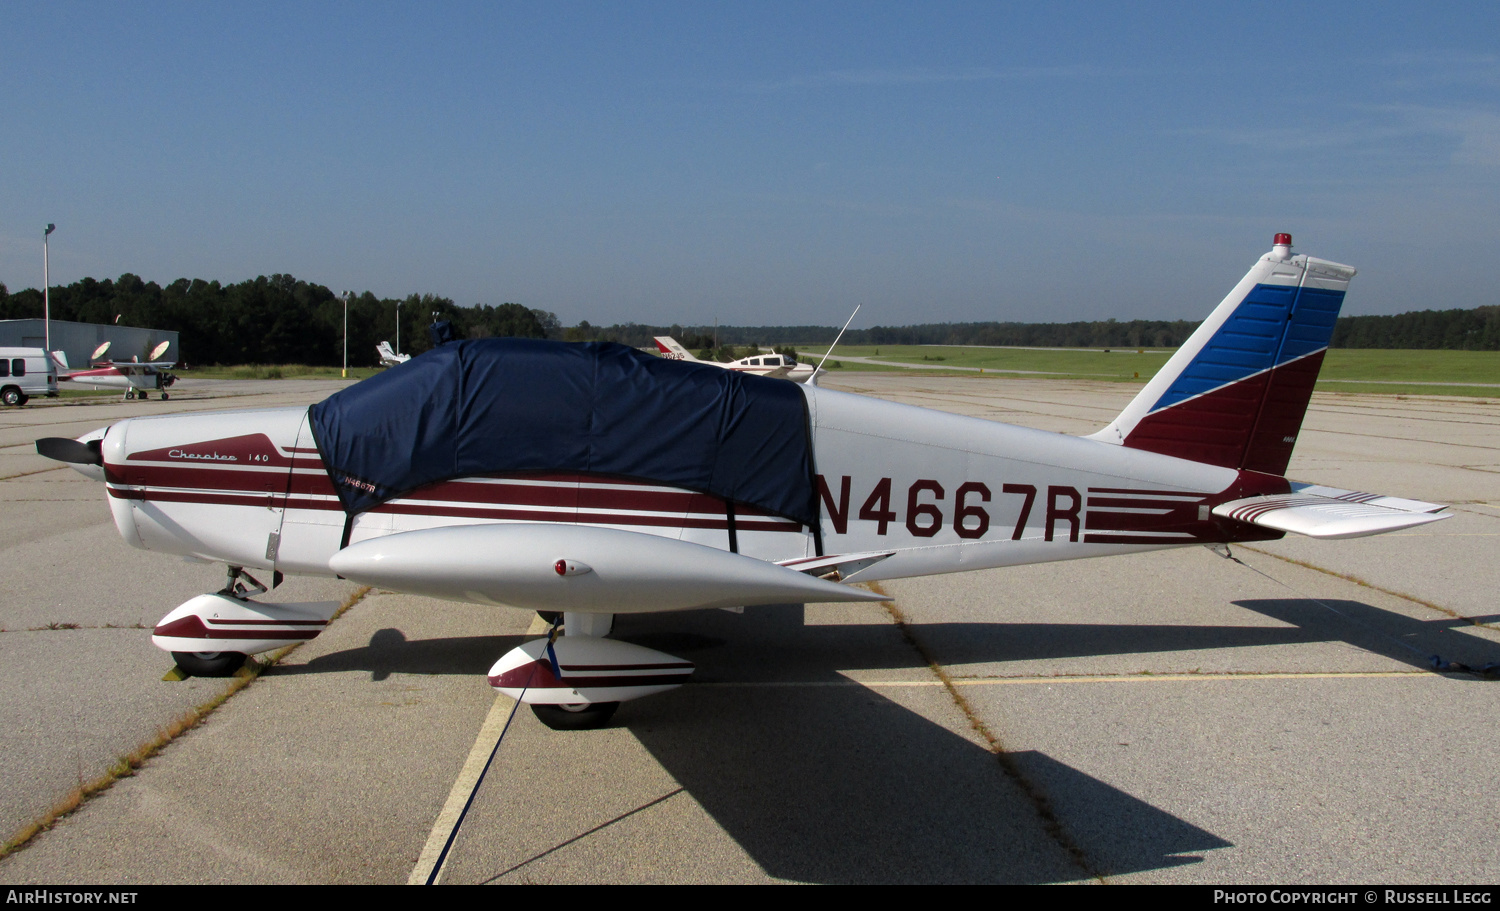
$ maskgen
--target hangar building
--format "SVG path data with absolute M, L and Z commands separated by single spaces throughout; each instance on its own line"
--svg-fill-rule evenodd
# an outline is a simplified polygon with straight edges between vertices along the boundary
M 69 365 L 75 369 L 88 366 L 91 353 L 106 340 L 112 343 L 106 357 L 113 360 L 146 359 L 154 347 L 164 340 L 172 343 L 162 358 L 178 362 L 182 360 L 178 332 L 117 325 L 51 320 L 51 349 L 65 351 Z M 42 318 L 0 320 L 0 347 L 44 347 L 44 327 Z

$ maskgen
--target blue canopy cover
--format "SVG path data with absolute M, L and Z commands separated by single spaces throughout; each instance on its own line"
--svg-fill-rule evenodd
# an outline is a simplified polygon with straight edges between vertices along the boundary
M 661 359 L 615 343 L 577 344 L 506 337 L 447 344 L 339 392 L 309 409 L 313 434 L 345 511 L 353 515 L 431 483 L 460 477 L 532 471 L 584 472 L 627 477 L 680 487 L 751 505 L 814 528 L 818 514 L 806 400 L 800 387 L 788 381 L 742 374 L 712 366 Z

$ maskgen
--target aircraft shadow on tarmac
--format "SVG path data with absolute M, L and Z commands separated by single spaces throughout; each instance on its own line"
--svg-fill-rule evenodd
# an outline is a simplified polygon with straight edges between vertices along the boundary
M 1203 852 L 1231 845 L 1226 840 L 1037 751 L 1008 753 L 1011 765 L 1033 789 L 1029 795 L 990 751 L 868 687 L 851 685 L 840 670 L 925 669 L 922 661 L 891 624 L 806 625 L 800 605 L 748 609 L 741 617 L 718 611 L 619 617 L 615 636 L 695 661 L 695 685 L 625 705 L 615 717 L 750 856 L 772 876 L 803 882 L 1048 882 L 1150 870 L 1198 862 Z M 946 664 L 960 664 L 1340 641 L 1426 670 L 1430 653 L 1477 667 L 1494 658 L 1495 644 L 1463 633 L 1464 620 L 1415 620 L 1358 602 L 1268 598 L 1234 603 L 1288 625 L 1275 627 L 942 623 L 914 626 L 913 634 Z M 367 670 L 378 680 L 397 673 L 482 675 L 495 658 L 526 637 L 464 637 L 408 641 L 399 629 L 376 631 L 367 647 L 324 655 L 303 666 L 274 669 L 276 675 Z M 480 881 L 522 876 L 556 847 L 527 855 L 485 858 Z M 1044 800 L 1085 857 L 1080 861 L 1056 846 L 1037 807 Z M 906 699 L 948 699 L 939 688 L 906 691 Z M 586 833 L 566 833 L 553 844 L 560 847 Z
M 704 683 L 624 705 L 616 717 L 676 781 L 768 874 L 788 880 L 819 883 L 1056 882 L 1200 862 L 1202 853 L 1231 843 L 1037 751 L 1010 753 L 1007 758 L 1034 790 L 1030 796 L 989 750 L 870 688 L 853 684 L 839 672 L 854 660 L 923 674 L 926 667 L 893 626 L 805 626 L 800 605 L 753 609 L 738 617 L 719 612 L 619 618 L 616 633 L 622 639 L 679 653 L 697 663 Z M 546 850 L 464 864 L 479 882 L 546 873 L 532 864 L 584 833 L 560 833 Z M 1036 806 L 1041 794 L 1087 859 L 1080 861 L 1058 846 Z M 952 705 L 945 691 L 936 687 L 903 691 L 952 718 Z
M 1232 603 L 1295 627 L 1309 637 L 1304 641 L 1343 641 L 1350 645 L 1423 670 L 1454 669 L 1453 665 L 1460 664 L 1470 669 L 1493 668 L 1500 662 L 1500 645 L 1469 633 L 1477 624 L 1497 622 L 1500 615 L 1462 619 L 1451 617 L 1429 620 L 1420 620 L 1357 601 L 1296 599 L 1246 599 Z
M 367 646 L 324 654 L 302 665 L 277 665 L 264 672 L 268 676 L 288 676 L 355 671 L 368 671 L 376 681 L 385 680 L 393 674 L 450 675 L 483 677 L 499 656 L 534 636 L 477 636 L 408 640 L 400 629 L 385 628 L 374 632 Z
M 913 633 L 948 665 L 1340 642 L 1425 670 L 1433 669 L 1432 656 L 1477 668 L 1500 661 L 1500 645 L 1466 634 L 1473 624 L 1454 618 L 1419 620 L 1356 601 L 1295 599 L 1245 599 L 1233 603 L 1288 625 L 1281 627 L 1109 624 L 934 623 L 912 625 Z M 323 655 L 303 665 L 277 666 L 268 673 L 286 675 L 367 670 L 379 681 L 393 674 L 483 675 L 500 655 L 533 636 L 486 636 L 407 640 L 402 630 L 387 627 L 374 633 L 368 646 Z M 888 625 L 800 626 L 800 606 L 785 605 L 750 609 L 745 617 L 796 608 L 799 620 L 797 634 L 761 646 L 772 651 L 765 660 L 786 678 L 800 664 L 867 670 L 909 666 L 911 655 L 871 646 L 890 637 Z M 703 611 L 621 618 L 616 635 L 639 644 L 693 659 L 692 653 L 745 638 L 744 622 L 723 611 Z M 701 667 L 693 681 L 705 682 L 708 669 Z M 1494 623 L 1499 616 L 1471 618 L 1478 623 Z M 642 626 L 644 617 L 656 618 L 648 629 Z
M 1200 862 L 1203 853 L 1231 843 L 1036 750 L 1008 754 L 1034 793 L 1042 796 L 1086 859 L 1075 859 L 1055 843 L 1033 800 L 989 750 L 868 689 L 851 687 L 787 690 L 690 689 L 626 717 L 629 730 L 676 781 L 769 875 L 793 881 L 827 883 L 1030 883 L 1068 881 Z

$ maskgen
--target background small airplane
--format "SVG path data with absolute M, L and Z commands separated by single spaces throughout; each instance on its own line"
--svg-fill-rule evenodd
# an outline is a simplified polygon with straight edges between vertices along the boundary
M 673 338 L 668 336 L 653 338 L 664 358 L 706 364 L 743 373 L 791 380 L 795 382 L 804 382 L 814 375 L 815 368 L 810 365 L 798 363 L 795 359 L 778 354 L 764 354 L 743 358 L 727 363 L 700 360 L 689 352 Z
M 152 350 L 146 362 L 134 360 L 123 362 L 101 360 L 110 347 L 111 342 L 104 342 L 90 355 L 91 368 L 57 376 L 60 381 L 69 381 L 88 387 L 104 389 L 124 389 L 124 399 L 148 399 L 152 391 L 158 392 L 162 401 L 170 398 L 166 390 L 176 382 L 179 377 L 166 371 L 176 362 L 159 360 L 170 346 L 170 341 L 163 341 Z M 67 367 L 66 360 L 59 358 L 61 365 Z
M 411 359 L 411 355 L 395 352 L 388 341 L 380 341 L 377 346 L 377 352 L 379 356 L 381 366 L 390 367 L 404 363 Z

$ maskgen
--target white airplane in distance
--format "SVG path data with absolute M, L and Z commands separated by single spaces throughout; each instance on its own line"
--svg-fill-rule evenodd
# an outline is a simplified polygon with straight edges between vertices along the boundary
M 789 379 L 795 382 L 804 382 L 814 375 L 815 368 L 810 365 L 800 364 L 793 358 L 778 354 L 764 354 L 743 358 L 727 363 L 700 360 L 689 352 L 671 336 L 653 338 L 664 358 L 689 362 L 708 364 L 737 372 L 783 379 Z
M 398 353 L 394 351 L 388 341 L 381 341 L 377 346 L 377 352 L 379 356 L 381 366 L 388 367 L 395 366 L 409 361 L 412 355 Z
M 85 370 L 77 370 L 57 376 L 59 380 L 99 389 L 124 389 L 124 399 L 149 399 L 151 391 L 156 391 L 165 402 L 169 397 L 167 390 L 179 378 L 168 371 L 176 362 L 159 360 L 170 346 L 171 341 L 163 341 L 154 348 L 145 362 L 134 359 L 120 362 L 101 360 L 112 344 L 106 340 L 90 356 L 91 366 Z M 54 356 L 64 368 L 68 367 L 65 357 L 54 351 Z
M 1120 415 L 1091 437 L 1073 437 L 753 376 L 658 358 L 621 345 L 493 338 L 449 344 L 308 407 L 129 418 L 78 438 L 38 440 L 38 451 L 102 481 L 119 533 L 133 546 L 228 564 L 229 585 L 176 607 L 155 626 L 153 639 L 187 674 L 228 675 L 253 654 L 316 637 L 332 617 L 335 603 L 264 604 L 249 597 L 264 589 L 246 570 L 342 577 L 367 585 L 458 602 L 502 605 L 560 615 L 562 626 L 501 656 L 487 676 L 492 687 L 525 703 L 550 727 L 603 725 L 620 702 L 679 686 L 694 670 L 688 661 L 608 637 L 616 614 L 789 603 L 884 600 L 884 596 L 843 584 L 1180 547 L 1278 539 L 1288 532 L 1320 538 L 1356 538 L 1446 519 L 1441 505 L 1292 482 L 1284 476 L 1353 268 L 1291 252 L 1291 236 L 1278 233 L 1275 243 Z

